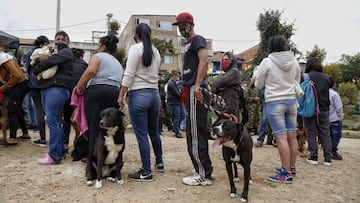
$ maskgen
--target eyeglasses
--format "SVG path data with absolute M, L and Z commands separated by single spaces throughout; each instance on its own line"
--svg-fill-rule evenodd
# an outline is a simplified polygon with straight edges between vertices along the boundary
M 221 59 L 224 60 L 230 60 L 227 58 L 223 58 L 225 59 Z

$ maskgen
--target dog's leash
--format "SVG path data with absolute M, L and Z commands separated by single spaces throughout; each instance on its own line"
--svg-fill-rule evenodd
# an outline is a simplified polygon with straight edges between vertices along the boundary
M 210 104 L 208 104 L 203 101 L 200 103 L 205 106 L 204 107 L 210 111 L 215 112 L 217 115 L 222 117 L 222 118 L 231 120 L 235 122 L 238 122 L 238 118 L 235 115 L 222 112 L 218 110 L 214 109 L 214 107 Z M 222 107 L 226 106 L 225 100 L 220 96 L 214 93 L 209 89 L 201 87 L 199 88 L 205 93 L 209 95 L 210 101 L 212 101 L 216 104 L 220 105 Z

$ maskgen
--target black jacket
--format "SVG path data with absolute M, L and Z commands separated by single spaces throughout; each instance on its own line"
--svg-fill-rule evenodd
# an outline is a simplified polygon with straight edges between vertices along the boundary
M 325 74 L 324 73 L 313 70 L 311 70 L 308 74 L 310 79 L 315 82 L 315 84 L 317 92 L 318 100 L 320 111 L 329 111 L 329 107 L 330 103 L 329 96 L 330 80 L 328 76 Z
M 167 84 L 168 84 L 167 89 L 167 103 L 170 104 L 181 104 L 180 93 L 180 92 L 175 81 L 171 78 L 170 78 Z
M 220 76 L 219 75 L 219 80 L 215 82 L 215 87 L 216 93 L 224 99 L 226 104 L 224 108 L 218 105 L 215 106 L 216 109 L 222 112 L 229 113 L 234 115 L 238 117 L 240 97 L 239 99 L 239 92 L 241 91 L 240 78 L 240 72 L 235 65 L 229 69 L 226 73 Z
M 73 67 L 73 54 L 71 50 L 68 46 L 64 45 L 65 46 L 58 46 L 58 53 L 51 55 L 47 60 L 43 61 L 36 65 L 33 69 L 33 73 L 36 75 L 45 70 L 55 65 L 59 65 L 56 73 L 55 76 L 49 79 L 40 79 L 39 84 L 39 85 L 41 89 L 45 89 L 54 86 L 58 86 L 67 88 L 71 91 L 71 83 Z
M 84 60 L 80 59 L 74 59 L 73 68 L 73 72 L 71 82 L 71 89 L 73 89 L 75 87 L 88 65 Z

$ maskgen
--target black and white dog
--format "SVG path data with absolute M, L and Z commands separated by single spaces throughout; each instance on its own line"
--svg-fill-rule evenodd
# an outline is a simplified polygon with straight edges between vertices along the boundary
M 99 123 L 101 129 L 101 133 L 96 139 L 94 147 L 94 152 L 90 156 L 87 163 L 87 168 L 86 172 L 87 178 L 87 185 L 89 186 L 93 184 L 93 179 L 96 179 L 95 187 L 99 189 L 102 187 L 102 179 L 105 178 L 108 180 L 115 182 L 116 180 L 119 185 L 124 183 L 121 176 L 121 170 L 123 166 L 123 153 L 125 146 L 124 128 L 122 119 L 124 115 L 122 111 L 112 107 L 108 107 L 100 112 L 101 119 Z
M 228 176 L 230 183 L 230 197 L 236 197 L 237 193 L 236 188 L 234 182 L 239 180 L 237 169 L 237 163 L 240 163 L 244 169 L 244 181 L 243 190 L 240 201 L 245 202 L 248 200 L 249 183 L 251 178 L 250 174 L 251 170 L 250 166 L 252 159 L 252 152 L 253 142 L 251 137 L 247 130 L 239 123 L 237 123 L 228 119 L 220 119 L 215 121 L 213 125 L 213 132 L 217 137 L 212 146 L 217 146 L 222 145 L 222 152 L 225 163 Z

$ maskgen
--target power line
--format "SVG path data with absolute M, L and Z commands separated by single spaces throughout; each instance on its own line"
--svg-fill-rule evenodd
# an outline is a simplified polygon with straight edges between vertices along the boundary
M 47 28 L 44 28 L 30 29 L 9 30 L 5 30 L 5 31 L 10 32 L 22 32 L 31 31 L 35 31 L 52 30 L 57 28 L 53 27 L 49 28 L 51 27 Z M 82 23 L 70 25 L 62 26 L 60 27 L 63 28 L 76 27 L 89 24 L 96 23 L 101 21 L 105 21 L 107 19 L 98 19 L 100 20 L 96 20 Z

